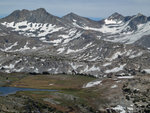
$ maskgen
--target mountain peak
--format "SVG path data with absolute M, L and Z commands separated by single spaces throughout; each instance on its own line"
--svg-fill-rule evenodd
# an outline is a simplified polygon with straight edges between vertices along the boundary
M 124 16 L 116 12 L 114 13 L 110 16 L 109 15 L 108 19 L 118 19 L 123 20 L 124 18 Z
M 117 12 L 116 12 L 112 14 L 112 16 L 119 15 L 120 17 L 121 14 Z
M 17 10 L 12 13 L 8 16 L 2 19 L 4 20 L 1 21 L 12 22 L 17 22 L 26 21 L 38 23 L 53 23 L 51 24 L 57 23 L 61 23 L 57 21 L 59 21 L 59 17 L 57 17 L 48 13 L 44 8 L 38 8 L 40 9 L 32 10 L 30 11 L 25 9 L 21 10 Z
M 64 16 L 65 17 L 78 17 L 80 16 L 72 12 L 70 12 L 70 13 Z
M 43 8 L 39 8 L 35 10 L 38 11 L 42 11 L 46 12 L 47 11 Z
M 83 18 L 78 15 L 72 12 L 62 17 L 63 19 L 69 21 L 73 21 L 74 19 L 77 20 L 81 20 L 81 18 Z
M 135 16 L 145 16 L 143 14 L 139 13 Z
M 43 8 L 39 8 L 33 11 L 37 12 L 44 13 L 49 13 Z

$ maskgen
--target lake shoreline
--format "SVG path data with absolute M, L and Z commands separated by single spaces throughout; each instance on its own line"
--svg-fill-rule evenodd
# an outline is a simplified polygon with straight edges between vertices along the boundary
M 20 91 L 57 91 L 59 90 L 49 89 L 41 89 L 31 88 L 27 88 L 13 87 L 7 87 L 3 86 L 5 87 L 0 87 L 0 96 L 7 96 L 11 94 L 15 94 Z

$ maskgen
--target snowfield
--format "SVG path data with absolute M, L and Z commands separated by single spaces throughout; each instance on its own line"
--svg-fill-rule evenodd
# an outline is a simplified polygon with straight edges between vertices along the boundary
M 96 81 L 94 82 L 90 82 L 83 86 L 83 88 L 88 88 L 93 87 L 97 85 L 101 84 L 102 81 Z
M 58 26 L 47 23 L 43 24 L 44 23 L 34 23 L 26 21 L 21 21 L 23 22 L 16 22 L 18 23 L 12 22 L 6 22 L 0 23 L 3 25 L 9 28 L 13 28 L 15 32 L 16 31 L 17 31 L 21 34 L 24 34 L 26 36 L 41 37 L 45 36 L 49 34 L 51 34 L 55 32 L 57 32 L 65 28 L 61 27 L 58 27 Z M 37 31 L 38 31 L 38 34 L 37 35 L 33 33 Z
M 124 65 L 120 65 L 119 67 L 116 67 L 110 70 L 106 70 L 105 73 L 109 73 L 118 72 L 122 70 L 123 70 L 126 65 L 127 64 L 122 64 Z
M 133 76 L 122 76 L 117 78 L 121 79 L 131 79 L 135 77 Z
M 120 105 L 118 105 L 112 109 L 119 111 L 119 113 L 126 113 L 125 108 Z

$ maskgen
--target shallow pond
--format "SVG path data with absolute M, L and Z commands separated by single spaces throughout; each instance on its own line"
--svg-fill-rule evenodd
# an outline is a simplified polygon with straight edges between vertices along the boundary
M 10 87 L 0 87 L 0 96 L 6 96 L 10 94 L 14 94 L 18 91 L 58 91 L 56 90 L 42 89 L 38 89 L 28 88 L 24 88 Z

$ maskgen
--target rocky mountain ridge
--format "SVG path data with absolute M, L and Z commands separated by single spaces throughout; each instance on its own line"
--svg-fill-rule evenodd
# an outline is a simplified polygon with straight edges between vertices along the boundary
M 57 74 L 58 73 L 76 74 L 75 73 L 81 74 L 92 75 L 98 77 L 102 77 L 110 75 L 133 75 L 136 73 L 150 72 L 150 63 L 148 62 L 150 57 L 149 51 L 148 49 L 150 45 L 148 38 L 150 34 L 149 30 L 150 22 L 149 18 L 141 14 L 138 14 L 134 16 L 130 16 L 125 17 L 120 14 L 116 13 L 113 14 L 106 19 L 99 21 L 94 21 L 84 17 L 79 16 L 73 13 L 71 13 L 61 18 L 54 16 L 50 14 L 44 9 L 41 8 L 36 10 L 30 11 L 26 10 L 18 11 L 20 10 L 15 11 L 7 17 L 0 20 L 1 25 L 0 36 L 1 43 L 0 44 L 0 66 L 2 72 L 27 72 L 42 73 L 44 72 Z

